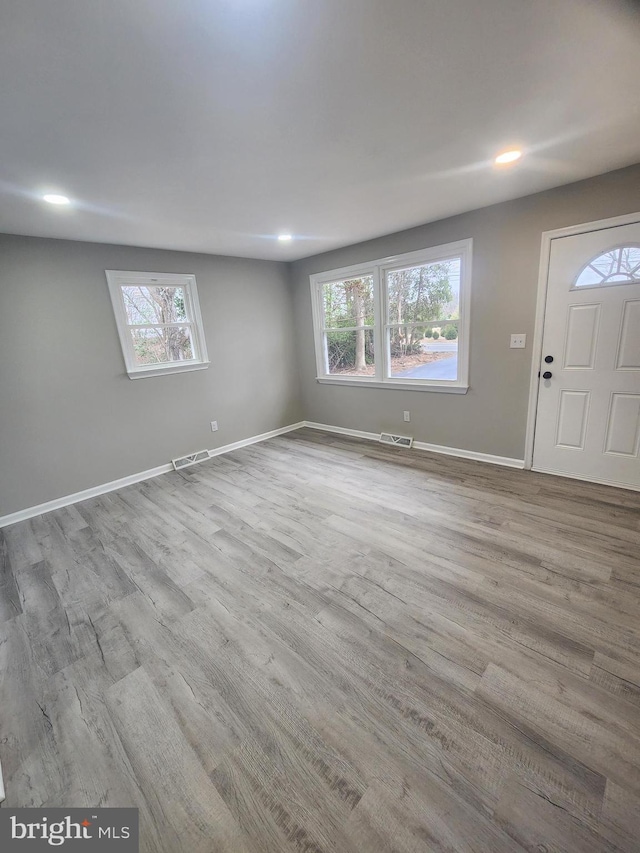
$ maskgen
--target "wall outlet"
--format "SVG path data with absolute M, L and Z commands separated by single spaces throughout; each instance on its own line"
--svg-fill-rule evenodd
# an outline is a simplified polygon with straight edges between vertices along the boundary
M 512 334 L 510 340 L 510 348 L 525 348 L 526 344 L 526 334 Z
M 212 432 L 214 432 L 218 430 L 218 425 L 217 421 L 213 420 L 215 421 L 211 421 L 211 428 Z
M 404 422 L 410 422 L 410 411 L 404 411 L 403 416 Z

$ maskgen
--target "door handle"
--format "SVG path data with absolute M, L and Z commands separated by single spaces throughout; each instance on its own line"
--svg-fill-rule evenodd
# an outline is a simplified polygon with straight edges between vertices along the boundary
M 542 378 L 546 380 L 552 378 L 552 374 L 551 371 L 546 371 L 542 374 Z
M 544 361 L 549 364 L 553 362 L 554 360 L 553 356 L 549 355 L 547 355 L 546 357 L 545 355 Z

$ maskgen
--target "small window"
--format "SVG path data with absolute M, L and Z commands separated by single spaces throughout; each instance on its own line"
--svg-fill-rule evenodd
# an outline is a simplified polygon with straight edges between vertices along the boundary
M 344 269 L 310 276 L 319 383 L 370 385 L 374 387 L 408 387 L 464 393 L 468 386 L 468 341 L 472 240 L 409 253 Z
M 640 280 L 640 246 L 625 246 L 615 248 L 601 254 L 589 262 L 582 270 L 576 280 L 575 287 L 588 287 L 632 283 Z
M 194 275 L 133 272 L 107 270 L 106 274 L 116 319 L 127 372 L 131 379 L 205 368 L 208 361 Z

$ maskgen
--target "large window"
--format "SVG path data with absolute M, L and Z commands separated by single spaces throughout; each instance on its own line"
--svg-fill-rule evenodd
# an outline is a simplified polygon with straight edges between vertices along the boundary
M 205 368 L 208 364 L 204 335 L 197 294 L 195 277 L 191 275 L 115 271 L 110 270 L 106 272 L 127 371 L 130 379 Z
M 376 387 L 404 387 L 464 393 L 468 387 L 468 341 L 472 243 L 472 239 L 311 276 L 311 283 L 318 380 L 325 383 L 370 385 Z

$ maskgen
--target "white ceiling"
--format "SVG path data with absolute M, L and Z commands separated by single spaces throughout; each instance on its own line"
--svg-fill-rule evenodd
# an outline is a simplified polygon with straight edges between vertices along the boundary
M 602 0 L 54 0 L 3 0 L 0 17 L 0 230 L 5 232 L 290 260 L 640 162 L 640 15 L 637 4 Z M 511 143 L 521 143 L 529 153 L 517 166 L 497 171 L 492 156 Z M 51 207 L 39 199 L 46 191 L 67 193 L 76 203 L 70 208 Z M 283 230 L 297 235 L 289 245 L 274 239 Z

